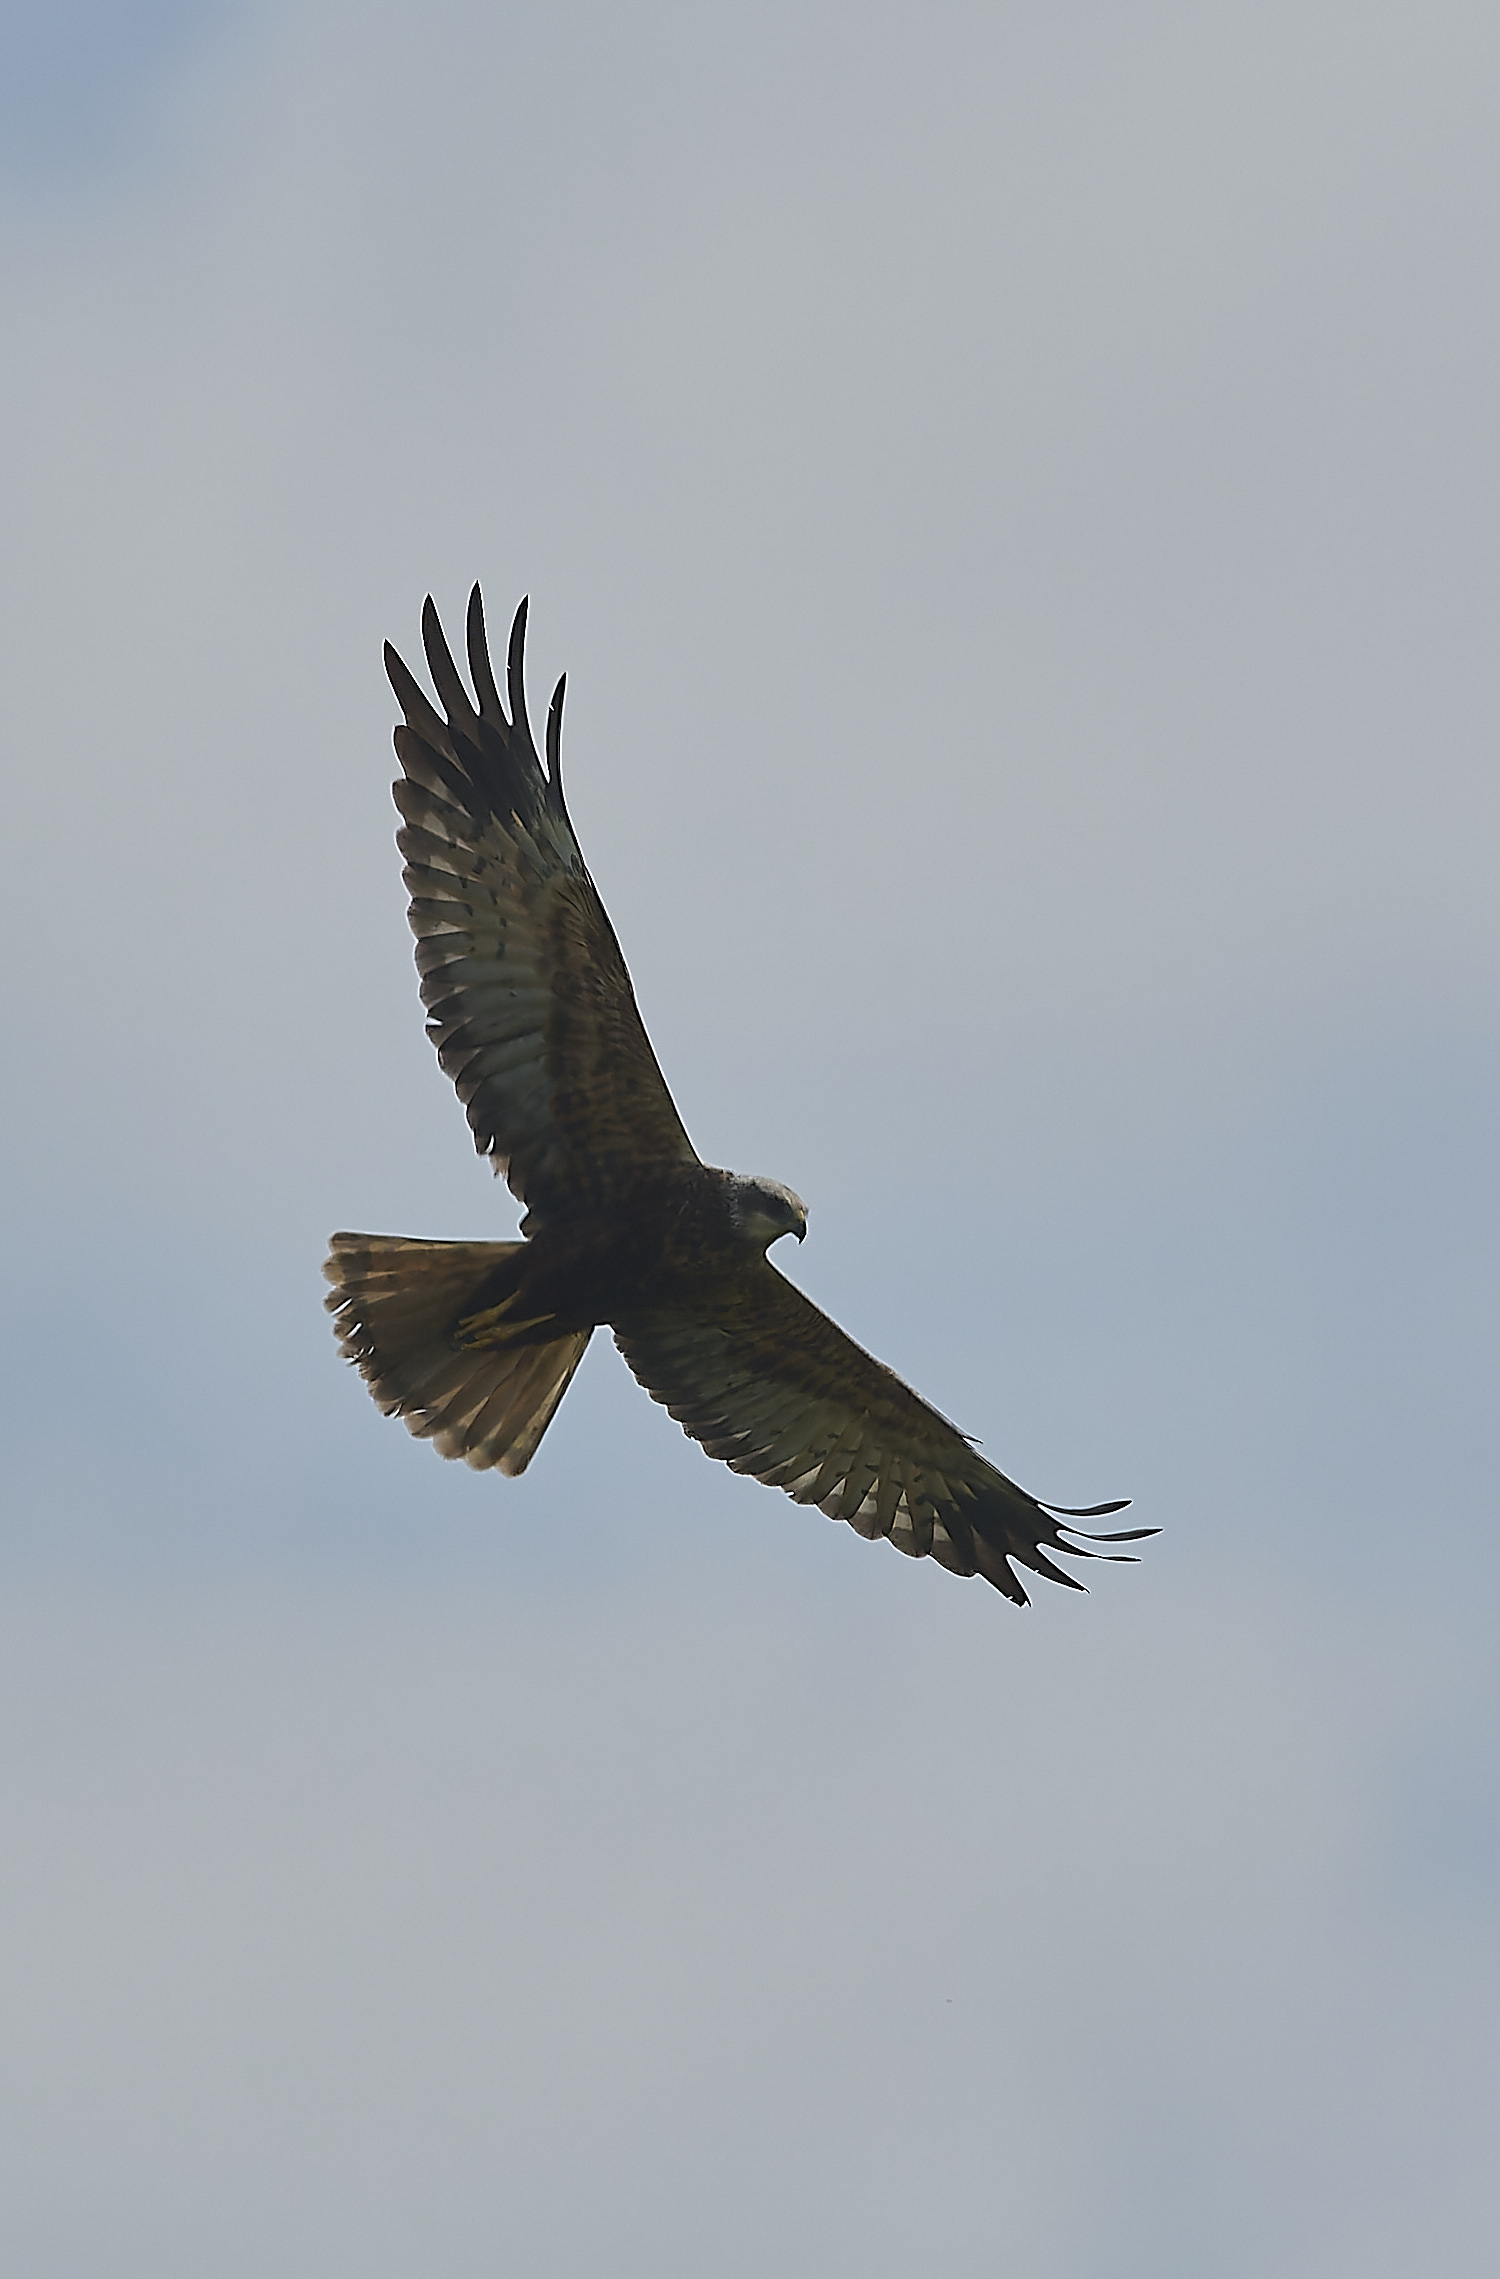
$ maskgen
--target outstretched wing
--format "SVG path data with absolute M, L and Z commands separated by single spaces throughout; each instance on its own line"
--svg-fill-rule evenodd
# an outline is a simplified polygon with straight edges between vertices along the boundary
M 405 775 L 393 788 L 405 824 L 398 834 L 429 1033 L 467 1111 L 476 1143 L 538 1220 L 575 1201 L 601 1199 L 646 1161 L 697 1162 L 644 1030 L 616 937 L 581 855 L 564 803 L 559 769 L 563 679 L 548 710 L 545 771 L 532 739 L 522 681 L 526 602 L 516 612 L 508 649 L 508 716 L 494 682 L 477 585 L 468 609 L 468 652 L 477 710 L 451 657 L 430 597 L 422 617 L 424 648 L 446 721 L 434 710 L 395 651 L 387 644 L 385 665 L 406 718 L 394 741 Z
M 654 1309 L 615 1325 L 617 1343 L 639 1381 L 710 1455 L 850 1524 L 865 1537 L 884 1536 L 910 1557 L 931 1556 L 960 1576 L 979 1573 L 1019 1605 L 1028 1601 L 1012 1561 L 1072 1588 L 1082 1587 L 1047 1556 L 1048 1549 L 1078 1556 L 1105 1556 L 1063 1539 L 1083 1531 L 1058 1523 L 1125 1509 L 1123 1501 L 1073 1511 L 1043 1506 L 983 1459 L 971 1442 L 884 1365 L 863 1350 L 766 1261 L 722 1287 L 706 1287 L 689 1303 Z M 1086 1538 L 1090 1542 L 1131 1542 L 1158 1531 L 1147 1529 Z

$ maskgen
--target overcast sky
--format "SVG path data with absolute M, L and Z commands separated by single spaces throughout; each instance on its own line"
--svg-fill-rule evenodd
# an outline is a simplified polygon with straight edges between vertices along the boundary
M 4 1484 L 0 1553 L 0 2261 L 31 2279 L 907 2279 L 1385 2279 L 1490 2273 L 1500 2260 L 1496 1328 L 1500 19 L 1460 0 L 1239 5 L 246 5 L 13 0 L 0 31 L 5 740 Z M 789 1180 L 812 1213 L 794 1277 L 1039 1494 L 1075 1504 L 1128 1493 L 1158 1541 L 1025 1613 L 706 1463 L 598 1339 L 525 1480 L 467 1474 L 381 1418 L 333 1347 L 318 1268 L 332 1228 L 475 1236 L 515 1227 L 424 1040 L 393 840 L 387 635 L 416 663 L 424 593 L 455 622 L 475 576 L 498 622 L 530 591 L 533 711 L 566 665 L 570 806 L 684 1119 L 705 1158 Z

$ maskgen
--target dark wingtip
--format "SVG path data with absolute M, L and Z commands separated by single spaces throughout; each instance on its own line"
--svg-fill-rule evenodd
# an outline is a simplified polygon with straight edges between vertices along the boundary
M 452 729 L 468 736 L 477 724 L 478 717 L 450 651 L 435 604 L 429 594 L 424 604 L 421 619 L 422 636 L 430 675 Z
M 1078 1537 L 1085 1541 L 1099 1543 L 1114 1543 L 1145 1540 L 1160 1534 L 1163 1530 L 1157 1527 L 1094 1533 L 1080 1529 L 1066 1524 L 1061 1531 L 1065 1534 Z
M 481 589 L 477 580 L 469 597 L 466 619 L 466 642 L 471 675 L 482 717 L 501 730 L 508 730 L 509 722 L 498 694 L 489 653 Z
M 1101 1558 L 1111 1563 L 1138 1563 L 1131 1555 L 1086 1551 L 1081 1548 L 1083 1544 L 1114 1544 L 1147 1540 L 1163 1532 L 1160 1528 L 1152 1527 L 1103 1532 L 1086 1531 L 1070 1523 L 1084 1517 L 1106 1516 L 1128 1508 L 1131 1499 L 1122 1499 L 1090 1507 L 1063 1507 L 1048 1505 L 1041 1507 L 1062 1524 L 1058 1536 L 1061 1547 L 1075 1556 Z M 1062 1536 L 1078 1538 L 1078 1542 L 1062 1542 Z
M 552 791 L 561 801 L 561 775 L 560 746 L 563 709 L 567 676 L 565 672 L 560 677 L 550 701 L 545 732 L 547 767 Z
M 514 731 L 523 737 L 535 757 L 535 747 L 527 710 L 524 685 L 524 646 L 530 596 L 523 596 L 515 613 L 509 640 L 507 662 L 507 683 Z
M 1067 1522 L 1085 1517 L 1108 1516 L 1128 1508 L 1132 1499 L 1120 1499 L 1088 1507 L 1062 1507 L 1049 1504 L 1041 1506 L 1054 1518 Z M 1120 1542 L 1145 1540 L 1163 1532 L 1157 1527 L 1094 1533 L 1067 1524 L 1064 1532 L 1090 1542 Z
M 431 669 L 435 647 L 442 650 L 446 646 L 434 600 L 430 592 L 424 599 L 420 616 L 420 628 L 424 651 Z M 435 673 L 434 682 L 441 698 L 442 689 Z
M 386 641 L 383 652 L 386 671 L 407 726 L 419 736 L 441 751 L 448 748 L 448 727 L 432 706 L 402 658 L 391 643 Z
M 1042 1507 L 1056 1516 L 1073 1518 L 1107 1516 L 1128 1508 L 1132 1499 L 1127 1498 L 1103 1503 L 1089 1507 L 1062 1507 L 1044 1503 Z

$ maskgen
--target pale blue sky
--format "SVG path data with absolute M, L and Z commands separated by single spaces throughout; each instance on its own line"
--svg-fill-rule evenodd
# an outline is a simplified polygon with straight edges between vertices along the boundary
M 1031 2279 L 1391 2279 L 1493 2268 L 1500 1820 L 1495 1754 L 1496 601 L 1500 32 L 1478 6 L 1292 7 L 130 8 L 9 14 L 1 187 L 7 733 L 5 1459 L 1 1561 L 0 2261 L 45 2279 L 371 2279 L 1024 2274 Z M 1070 1503 L 1134 1493 L 1148 1556 L 1024 1614 L 706 1464 L 598 1341 L 524 1482 L 469 1476 L 384 1422 L 334 1353 L 317 1268 L 333 1226 L 456 1236 L 513 1226 L 423 1038 L 393 841 L 385 636 L 415 659 L 422 594 L 454 614 L 477 574 L 497 620 L 529 589 L 536 695 L 567 665 L 569 799 L 679 1106 L 705 1156 L 790 1180 L 812 1207 L 795 1278 L 1036 1490 Z
M 44 8 L 19 0 L 0 11 L 0 163 L 12 197 L 44 185 L 46 194 L 106 194 L 150 156 L 172 88 L 227 34 L 238 37 L 264 17 L 260 7 L 226 7 L 215 0 L 53 0 Z

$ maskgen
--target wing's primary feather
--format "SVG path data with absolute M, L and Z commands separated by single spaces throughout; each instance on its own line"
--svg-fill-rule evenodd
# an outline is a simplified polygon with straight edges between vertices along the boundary
M 421 619 L 428 666 L 447 719 L 440 718 L 396 652 L 387 645 L 386 668 L 406 719 L 394 738 L 404 774 L 393 790 L 405 825 L 398 833 L 429 1033 L 463 1103 L 480 1152 L 489 1154 L 538 1222 L 566 1204 L 602 1198 L 645 1163 L 698 1161 L 647 1039 L 617 940 L 583 859 L 563 800 L 559 762 L 562 682 L 552 700 L 546 734 L 550 771 L 544 769 L 532 736 L 524 696 L 525 601 L 516 612 L 507 655 L 508 716 L 501 701 L 489 658 L 478 586 L 468 604 L 467 646 L 478 709 L 468 695 L 429 598 Z
M 910 1557 L 930 1556 L 960 1575 L 980 1574 L 1020 1605 L 1028 1602 L 1013 1562 L 1071 1588 L 1083 1587 L 1046 1555 L 1107 1556 L 1064 1538 L 1081 1534 L 988 1463 L 964 1434 L 852 1339 L 765 1260 L 755 1272 L 695 1289 L 691 1300 L 642 1312 L 615 1325 L 616 1341 L 638 1380 L 709 1454 L 849 1524 L 866 1537 L 884 1536 Z M 1129 1542 L 1157 1531 L 1146 1528 L 1087 1540 Z M 1095 1516 L 1125 1508 L 1116 1502 L 1070 1516 Z

